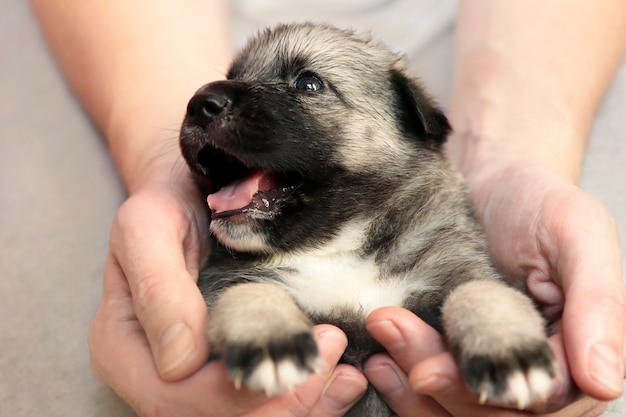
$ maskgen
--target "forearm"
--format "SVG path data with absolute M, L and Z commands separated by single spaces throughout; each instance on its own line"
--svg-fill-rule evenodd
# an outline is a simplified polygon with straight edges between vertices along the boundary
M 503 2 L 498 0 L 462 0 L 459 7 L 454 84 L 451 101 L 450 114 L 455 132 L 448 145 L 448 153 L 470 182 L 482 175 L 489 175 L 488 170 L 497 170 L 514 159 L 540 164 L 573 181 L 577 180 L 587 137 L 595 111 L 626 49 L 626 38 L 623 34 L 626 26 L 626 2 L 610 0 L 594 0 L 572 1 L 568 0 Z
M 183 117 L 187 101 L 196 89 L 206 82 L 224 77 L 232 49 L 227 25 L 228 17 L 224 2 L 205 0 L 185 3 L 184 7 L 175 1 L 156 2 L 149 0 L 122 1 L 74 0 L 32 0 L 32 4 L 50 45 L 70 83 L 90 114 L 107 139 L 114 159 L 127 186 L 131 191 L 139 186 L 151 161 L 158 160 L 164 164 L 173 163 L 178 154 L 177 143 L 177 131 Z

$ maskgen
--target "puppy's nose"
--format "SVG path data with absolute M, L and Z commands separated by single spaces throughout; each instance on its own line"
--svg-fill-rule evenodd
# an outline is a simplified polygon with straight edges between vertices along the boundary
M 212 91 L 199 93 L 192 97 L 187 106 L 187 117 L 189 122 L 198 126 L 204 127 L 214 120 L 231 102 L 231 99 L 225 94 L 218 92 L 210 92 Z

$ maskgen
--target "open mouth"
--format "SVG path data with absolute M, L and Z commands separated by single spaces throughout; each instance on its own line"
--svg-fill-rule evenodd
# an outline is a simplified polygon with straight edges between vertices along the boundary
M 301 186 L 302 180 L 298 174 L 276 172 L 257 167 L 250 167 L 235 157 L 211 146 L 207 146 L 198 153 L 199 164 L 206 170 L 206 174 L 215 182 L 216 191 L 208 195 L 207 202 L 212 212 L 212 219 L 220 219 L 229 217 L 239 214 L 246 214 L 251 217 L 262 218 L 270 218 L 276 214 L 295 190 Z

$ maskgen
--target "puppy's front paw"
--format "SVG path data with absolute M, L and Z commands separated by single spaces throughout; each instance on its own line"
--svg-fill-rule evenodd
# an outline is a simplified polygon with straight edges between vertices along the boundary
M 284 289 L 269 283 L 246 283 L 230 287 L 219 296 L 211 311 L 208 334 L 213 353 L 224 359 L 230 376 L 238 388 L 243 384 L 271 396 L 292 390 L 296 386 L 306 381 L 311 373 L 317 371 L 320 361 L 316 342 L 313 335 L 311 321 L 300 309 L 293 299 Z
M 551 392 L 553 378 L 559 375 L 558 366 L 553 353 L 548 344 L 543 319 L 529 298 L 523 294 L 495 280 L 476 280 L 464 283 L 450 293 L 442 309 L 442 317 L 448 342 L 464 374 L 470 388 L 478 395 L 481 402 L 490 404 L 523 409 L 532 404 L 545 403 Z
M 292 390 L 296 386 L 305 382 L 312 373 L 318 370 L 320 361 L 316 342 L 311 332 L 305 332 L 300 334 L 290 335 L 281 335 L 264 343 L 256 341 L 239 342 L 224 347 L 225 353 L 224 358 L 229 374 L 238 389 L 243 383 L 256 390 L 264 392 L 268 396 L 279 394 Z
M 536 402 L 545 402 L 550 394 L 552 386 L 552 380 L 559 375 L 558 364 L 547 342 L 542 341 L 526 346 L 514 347 L 498 355 L 492 354 L 473 354 L 467 355 L 461 352 L 457 355 L 460 366 L 470 388 L 478 395 L 481 403 L 489 402 L 491 404 L 517 408 L 521 410 Z

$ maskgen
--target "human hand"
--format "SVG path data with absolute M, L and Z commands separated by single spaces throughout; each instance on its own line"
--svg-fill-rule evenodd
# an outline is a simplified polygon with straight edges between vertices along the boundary
M 497 266 L 516 286 L 525 287 L 540 304 L 553 325 L 550 342 L 560 364 L 562 379 L 557 381 L 546 406 L 532 409 L 539 412 L 561 410 L 557 415 L 574 416 L 601 409 L 603 404 L 581 394 L 579 390 L 599 400 L 616 399 L 621 393 L 624 370 L 622 354 L 625 336 L 626 311 L 620 265 L 619 245 L 615 223 L 602 204 L 559 176 L 542 167 L 525 164 L 513 165 L 495 175 L 475 176 L 479 179 L 471 185 L 479 220 L 484 226 L 492 256 Z M 394 368 L 378 366 L 378 371 L 394 369 L 402 376 L 402 370 L 409 375 L 402 390 L 397 393 L 402 411 L 396 411 L 402 416 L 412 414 L 401 404 L 427 400 L 410 392 L 409 387 L 423 395 L 430 395 L 455 416 L 521 415 L 477 404 L 477 399 L 466 391 L 451 356 L 444 352 L 440 342 L 416 345 L 420 353 L 400 353 L 411 349 L 395 347 L 390 353 L 397 363 Z M 388 349 L 394 333 L 374 325 L 370 330 Z M 375 386 L 384 379 L 369 368 L 366 374 Z M 382 356 L 371 361 L 369 367 L 381 360 L 388 365 L 390 358 Z M 417 336 L 404 330 L 405 339 Z M 374 313 L 367 323 L 378 320 Z
M 575 383 L 583 392 L 602 400 L 611 400 L 621 396 L 624 377 L 624 342 L 626 338 L 626 293 L 622 279 L 619 237 L 616 223 L 603 204 L 562 177 L 541 166 L 520 162 L 503 169 L 476 176 L 475 181 L 471 183 L 477 214 L 486 234 L 491 255 L 497 267 L 513 285 L 526 289 L 539 304 L 552 326 L 553 331 L 562 336 L 563 348 L 568 359 L 569 370 Z
M 333 326 L 317 326 L 315 332 L 322 359 L 322 371 L 292 393 L 270 399 L 246 389 L 236 391 L 221 361 L 213 361 L 207 364 L 208 348 L 205 331 L 209 319 L 206 306 L 196 284 L 198 271 L 207 254 L 205 202 L 198 195 L 182 164 L 155 170 L 133 193 L 119 211 L 112 229 L 109 252 L 105 268 L 104 286 L 101 304 L 90 326 L 89 339 L 92 367 L 97 377 L 116 391 L 142 417 L 167 414 L 174 416 L 285 416 L 340 416 L 366 391 L 365 377 L 354 368 L 337 363 L 346 346 L 346 336 Z

